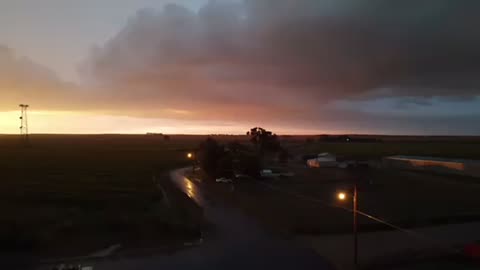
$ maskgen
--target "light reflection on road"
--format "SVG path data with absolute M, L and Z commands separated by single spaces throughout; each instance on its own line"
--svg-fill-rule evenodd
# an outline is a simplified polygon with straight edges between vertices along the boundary
M 182 175 L 184 171 L 180 171 L 176 170 L 178 171 L 173 171 L 171 174 L 171 178 L 184 193 L 198 204 L 199 206 L 204 207 L 205 201 L 201 194 L 198 187 L 196 183 L 186 177 Z
M 195 189 L 191 182 L 189 180 L 186 185 L 187 194 L 190 198 L 194 199 L 196 192 L 195 194 Z

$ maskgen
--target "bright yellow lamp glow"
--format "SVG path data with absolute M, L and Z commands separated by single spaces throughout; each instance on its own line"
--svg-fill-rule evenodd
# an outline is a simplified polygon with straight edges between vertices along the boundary
M 193 156 L 193 154 L 192 153 L 188 153 L 187 156 L 190 160 Z
M 343 192 L 338 193 L 338 196 L 337 196 L 339 200 L 345 200 L 346 198 L 346 194 Z

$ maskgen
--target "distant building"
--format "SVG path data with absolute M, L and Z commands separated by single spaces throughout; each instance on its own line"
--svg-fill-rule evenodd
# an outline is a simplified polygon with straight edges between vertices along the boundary
M 311 168 L 330 167 L 337 167 L 338 163 L 336 159 L 336 156 L 329 153 L 320 153 L 322 154 L 318 154 L 316 158 L 310 159 L 307 160 L 307 166 Z
M 476 177 L 480 177 L 480 160 L 453 159 L 432 157 L 410 156 L 397 155 L 383 158 L 383 166 L 392 168 L 423 171 L 438 173 L 442 173 L 462 175 Z
M 260 176 L 263 177 L 270 178 L 279 176 L 279 175 L 275 173 L 270 169 L 264 169 L 260 171 Z
M 291 177 L 295 175 L 293 172 L 284 171 L 269 169 L 262 169 L 260 172 L 260 176 L 266 178 L 285 177 Z

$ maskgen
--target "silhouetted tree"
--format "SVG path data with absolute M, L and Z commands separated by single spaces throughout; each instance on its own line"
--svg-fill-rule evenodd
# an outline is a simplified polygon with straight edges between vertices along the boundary
M 268 151 L 272 152 L 276 152 L 280 150 L 281 149 L 279 141 L 277 135 L 260 127 L 254 127 L 246 134 L 250 136 L 250 140 L 255 146 L 261 155 L 262 154 Z
M 232 169 L 233 165 L 232 158 L 230 151 L 226 151 L 225 147 L 212 138 L 208 138 L 200 144 L 199 150 L 197 156 L 197 160 L 200 167 L 205 173 L 211 177 L 216 177 L 225 176 L 229 177 L 233 175 Z
M 169 141 L 170 140 L 170 136 L 168 135 L 164 135 L 163 137 L 164 141 Z
M 211 138 L 207 138 L 205 141 L 200 144 L 199 150 L 197 156 L 197 160 L 201 169 L 208 175 L 213 176 L 216 172 L 217 161 L 221 158 L 222 152 L 219 145 L 218 145 L 217 141 Z

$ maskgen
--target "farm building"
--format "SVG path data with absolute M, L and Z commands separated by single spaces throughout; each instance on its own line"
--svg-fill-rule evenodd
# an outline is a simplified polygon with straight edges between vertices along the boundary
M 292 172 L 284 171 L 276 169 L 262 169 L 260 172 L 260 176 L 267 178 L 284 177 L 290 177 L 294 176 L 294 173 Z
M 384 157 L 383 161 L 383 166 L 392 168 L 424 171 L 438 173 L 442 173 L 455 174 L 467 176 L 480 177 L 480 161 L 478 160 L 452 159 L 431 157 L 409 156 L 404 156 L 401 155 L 397 156 Z
M 321 153 L 315 158 L 307 160 L 307 166 L 311 168 L 328 167 L 336 167 L 338 164 L 336 160 L 336 156 L 329 153 Z

